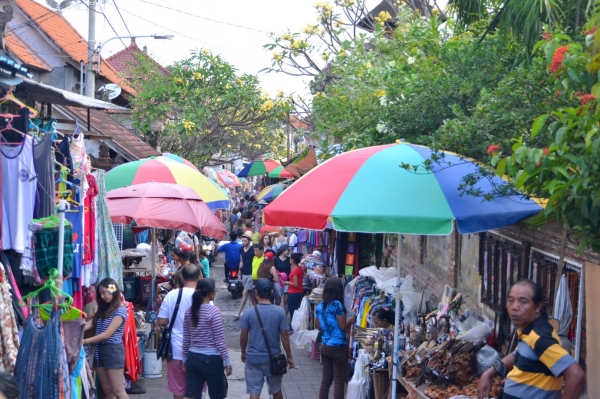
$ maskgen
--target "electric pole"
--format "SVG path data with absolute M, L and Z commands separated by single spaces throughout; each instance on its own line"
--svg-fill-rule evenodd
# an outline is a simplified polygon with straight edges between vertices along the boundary
M 96 7 L 96 0 L 89 0 L 89 19 L 88 42 L 88 60 L 86 76 L 85 92 L 87 97 L 95 98 L 95 76 L 94 67 L 95 45 L 96 47 L 95 38 L 95 29 Z

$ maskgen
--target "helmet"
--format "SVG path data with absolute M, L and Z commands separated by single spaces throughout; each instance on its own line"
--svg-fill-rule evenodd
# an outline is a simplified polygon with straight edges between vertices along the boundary
M 181 242 L 183 243 L 180 243 L 179 248 L 180 249 L 184 251 L 192 251 L 193 249 L 193 247 L 189 244 L 185 242 Z

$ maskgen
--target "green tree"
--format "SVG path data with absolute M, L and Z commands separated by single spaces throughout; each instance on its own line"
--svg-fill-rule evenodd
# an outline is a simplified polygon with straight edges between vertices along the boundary
M 132 100 L 134 127 L 144 134 L 152 136 L 156 121 L 162 122 L 164 128 L 157 141 L 163 150 L 175 152 L 200 165 L 205 164 L 215 155 L 230 158 L 254 158 L 268 152 L 277 153 L 285 143 L 285 135 L 280 123 L 289 110 L 289 103 L 284 97 L 270 98 L 263 94 L 257 76 L 237 73 L 236 69 L 221 58 L 207 51 L 198 50 L 187 59 L 180 61 L 169 67 L 170 75 L 162 74 L 152 62 L 140 62 L 134 73 L 137 78 L 133 83 L 138 95 Z

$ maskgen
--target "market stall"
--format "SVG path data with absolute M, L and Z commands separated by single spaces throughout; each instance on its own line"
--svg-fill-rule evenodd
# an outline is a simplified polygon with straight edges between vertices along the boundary
M 318 166 L 285 191 L 265 208 L 265 222 L 271 225 L 290 226 L 321 230 L 330 222 L 336 231 L 409 234 L 420 235 L 447 235 L 457 228 L 460 233 L 465 234 L 504 227 L 539 213 L 543 208 L 532 200 L 525 200 L 519 196 L 495 198 L 492 202 L 469 196 L 461 196 L 458 188 L 464 177 L 477 171 L 478 166 L 454 154 L 447 154 L 424 167 L 424 163 L 432 158 L 435 152 L 428 148 L 405 143 L 399 143 L 365 148 L 341 154 Z M 397 394 L 398 353 L 400 349 L 399 331 L 396 326 L 394 340 L 392 398 Z M 397 247 L 396 301 L 400 299 L 402 256 L 400 236 Z M 503 181 L 495 176 L 492 181 L 483 183 L 479 188 L 484 194 Z M 327 187 L 318 202 L 314 201 L 314 189 Z M 400 309 L 396 306 L 394 326 L 399 325 Z M 401 163 L 409 167 L 400 168 Z

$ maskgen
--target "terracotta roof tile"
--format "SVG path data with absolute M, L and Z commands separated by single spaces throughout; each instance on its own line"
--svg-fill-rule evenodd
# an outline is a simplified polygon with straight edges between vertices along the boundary
M 132 158 L 136 160 L 153 156 L 162 155 L 148 144 L 129 130 L 112 118 L 106 112 L 98 110 L 90 110 L 90 123 L 92 128 L 102 135 L 114 137 L 113 143 L 117 145 Z M 74 114 L 82 121 L 87 121 L 87 110 L 70 106 L 65 107 Z
M 109 63 L 117 72 L 122 73 L 126 73 L 126 75 L 130 75 L 130 72 L 133 67 L 138 64 L 137 55 L 141 54 L 154 62 L 158 66 L 161 71 L 167 75 L 170 75 L 169 71 L 141 50 L 139 48 L 135 42 L 132 42 L 127 48 L 120 51 L 107 58 L 105 61 Z
M 52 69 L 51 65 L 47 64 L 44 59 L 39 56 L 28 44 L 9 27 L 7 27 L 7 35 L 5 40 L 7 49 L 19 59 L 24 64 L 44 70 L 51 71 Z
M 88 59 L 87 41 L 62 15 L 32 0 L 14 0 L 17 6 L 43 31 L 49 36 L 51 40 L 76 62 Z M 102 74 L 110 81 L 118 84 L 127 92 L 135 95 L 135 91 L 116 75 L 117 73 L 109 64 L 103 63 Z

